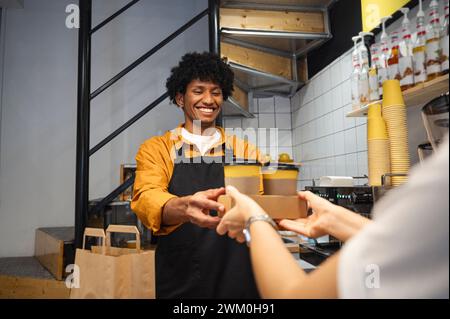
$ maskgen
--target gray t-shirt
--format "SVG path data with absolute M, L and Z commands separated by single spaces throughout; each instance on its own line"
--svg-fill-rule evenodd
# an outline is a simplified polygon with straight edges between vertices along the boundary
M 374 206 L 374 222 L 366 227 L 358 234 L 346 243 L 341 251 L 338 269 L 338 293 L 340 298 L 449 298 L 449 141 L 447 136 L 437 152 L 423 163 L 413 168 L 407 183 L 389 192 Z

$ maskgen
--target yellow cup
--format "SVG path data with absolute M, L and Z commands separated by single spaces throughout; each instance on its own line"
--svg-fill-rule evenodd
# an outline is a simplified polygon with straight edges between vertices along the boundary
M 225 165 L 224 168 L 224 173 L 225 177 L 235 177 L 239 178 L 244 177 L 259 177 L 261 171 L 260 164 L 256 163 L 252 164 L 243 164 L 236 163 L 232 165 Z
M 279 163 L 278 165 L 271 167 L 266 167 L 262 170 L 264 189 L 264 195 L 297 195 L 297 190 L 298 168 L 294 165 L 284 164 Z
M 237 188 L 241 192 L 245 194 L 251 195 L 255 195 L 259 194 L 260 189 L 260 185 L 261 165 L 258 163 L 231 163 L 229 164 L 225 164 L 224 168 L 225 186 L 231 185 Z
M 388 139 L 388 136 L 386 124 L 383 118 L 379 117 L 374 117 L 370 118 L 369 116 L 367 123 L 367 127 L 368 131 L 367 134 L 367 138 L 368 140 L 379 139 Z
M 279 169 L 274 172 L 271 172 L 263 171 L 263 178 L 268 180 L 273 179 L 292 179 L 297 180 L 298 174 L 298 170 L 293 169 L 291 170 L 281 170 Z
M 383 106 L 400 105 L 405 105 L 405 104 L 401 90 L 400 83 L 398 80 L 386 80 L 383 84 Z
M 368 119 L 371 118 L 381 118 L 382 116 L 381 109 L 382 109 L 380 103 L 376 103 L 374 104 L 370 104 L 368 107 Z

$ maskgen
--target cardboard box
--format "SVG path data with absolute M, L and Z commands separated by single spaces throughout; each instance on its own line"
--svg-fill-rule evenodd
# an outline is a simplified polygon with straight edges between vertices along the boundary
M 296 195 L 292 196 L 272 195 L 247 195 L 258 203 L 266 212 L 270 216 L 274 219 L 290 219 L 305 218 L 307 215 L 307 203 L 300 199 Z M 218 202 L 222 203 L 225 207 L 225 211 L 230 210 L 234 205 L 233 199 L 227 195 L 223 195 L 218 198 Z
M 75 233 L 74 227 L 46 227 L 44 228 L 37 228 L 35 235 L 35 257 L 41 264 L 44 267 L 58 280 L 62 280 L 66 276 L 65 269 L 67 265 L 73 263 L 73 254 L 74 256 L 73 244 Z

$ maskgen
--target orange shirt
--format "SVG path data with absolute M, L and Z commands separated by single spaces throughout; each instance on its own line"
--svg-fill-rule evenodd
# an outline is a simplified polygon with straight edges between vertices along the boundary
M 152 137 L 144 142 L 140 147 L 136 156 L 136 175 L 134 185 L 133 198 L 131 204 L 131 208 L 146 227 L 152 230 L 155 235 L 167 235 L 181 225 L 166 226 L 161 224 L 163 208 L 167 201 L 177 196 L 169 193 L 168 188 L 173 172 L 176 153 L 183 144 L 191 144 L 182 138 L 181 131 L 183 124 L 170 131 L 167 131 L 164 135 Z M 226 148 L 232 148 L 235 158 L 252 159 L 261 162 L 261 158 L 259 150 L 253 145 L 233 135 L 227 135 L 224 129 L 220 127 L 215 127 L 220 131 L 222 138 L 211 150 L 215 156 L 223 155 L 223 151 L 219 146 L 225 142 Z M 192 158 L 202 156 L 197 148 L 193 146 L 185 148 L 187 158 Z M 260 185 L 260 193 L 263 193 L 262 175 Z

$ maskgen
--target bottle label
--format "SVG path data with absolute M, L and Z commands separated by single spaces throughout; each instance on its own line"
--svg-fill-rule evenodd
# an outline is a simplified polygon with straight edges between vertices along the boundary
M 426 81 L 427 77 L 425 63 L 426 63 L 425 58 L 425 52 L 423 51 L 419 51 L 414 53 L 414 75 L 415 83 L 420 83 Z
M 378 75 L 379 93 L 380 97 L 383 93 L 383 84 L 387 79 L 388 81 L 388 73 L 386 68 L 379 68 L 378 71 Z
M 400 81 L 401 79 L 399 68 L 399 65 L 397 64 L 392 64 L 388 66 L 388 75 L 389 79 L 395 79 Z
M 438 24 L 439 22 L 439 13 L 437 9 L 435 8 L 433 8 L 430 12 L 429 14 L 430 18 L 430 22 L 434 23 L 436 20 Z
M 363 105 L 368 103 L 369 101 L 369 79 L 366 74 L 366 76 L 365 77 L 361 77 L 358 82 L 359 100 L 360 104 Z
M 352 55 L 352 66 L 355 68 L 358 64 L 359 66 L 359 59 L 358 55 Z
M 402 86 L 409 85 L 413 85 L 414 83 L 414 77 L 413 60 L 411 56 L 404 56 L 406 57 L 401 57 L 399 60 L 399 68 L 401 77 L 400 84 Z
M 449 35 L 447 35 L 441 38 L 441 46 L 442 50 L 441 59 L 441 67 L 442 71 L 450 69 L 449 68 Z
M 353 74 L 351 80 L 351 96 L 353 109 L 359 109 L 360 103 L 359 99 L 358 86 L 358 78 L 359 78 L 357 74 Z
M 376 70 L 376 68 L 372 68 L 369 72 L 369 95 L 370 101 L 374 101 L 379 100 L 379 89 L 378 78 Z
M 432 40 L 427 42 L 426 47 L 426 67 L 427 75 L 438 73 L 441 71 L 440 60 L 440 50 L 439 46 L 440 42 L 437 40 Z

